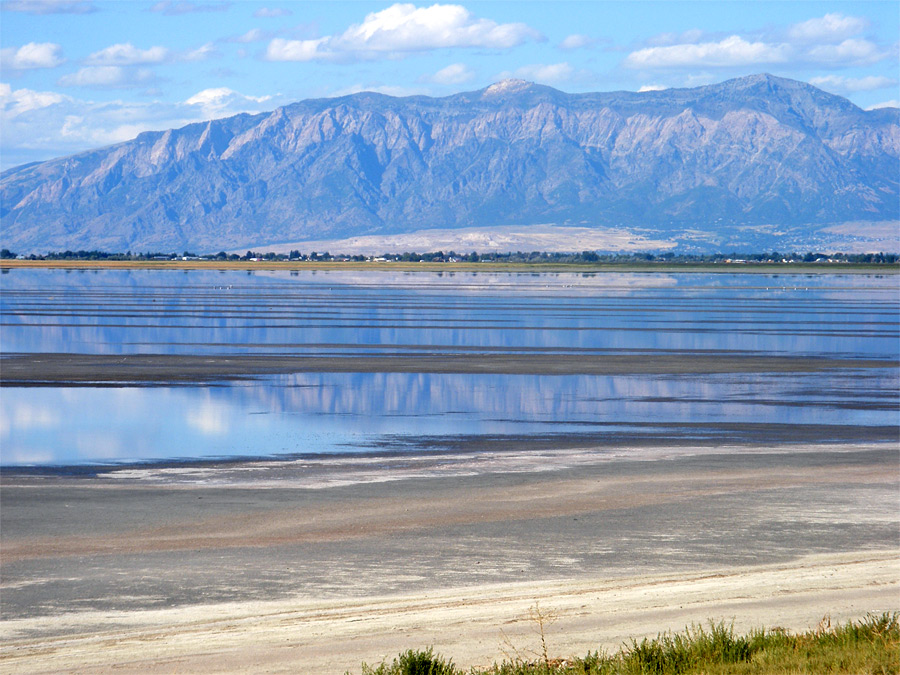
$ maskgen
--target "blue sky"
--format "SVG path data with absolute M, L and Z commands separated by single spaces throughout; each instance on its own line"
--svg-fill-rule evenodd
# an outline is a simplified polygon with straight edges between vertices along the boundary
M 172 0 L 141 2 L 133 0 L 3 0 L 0 4 L 0 96 L 3 106 L 0 132 L 0 165 L 4 168 L 128 140 L 144 130 L 173 128 L 192 122 L 244 112 L 266 111 L 296 100 L 374 90 L 393 95 L 421 94 L 439 96 L 485 87 L 501 78 L 516 77 L 550 85 L 567 92 L 698 86 L 760 71 L 810 82 L 866 108 L 898 104 L 900 11 L 895 0 L 868 2 L 652 2 L 648 1 L 423 3 Z

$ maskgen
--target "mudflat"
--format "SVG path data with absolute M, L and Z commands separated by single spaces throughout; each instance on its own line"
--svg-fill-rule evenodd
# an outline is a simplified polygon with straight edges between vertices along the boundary
M 897 368 L 893 360 L 812 357 L 739 355 L 722 353 L 676 351 L 664 354 L 641 354 L 541 353 L 532 351 L 524 354 L 460 354 L 351 356 L 284 356 L 227 354 L 178 355 L 148 354 L 109 355 L 44 353 L 10 354 L 3 357 L 0 385 L 33 386 L 60 386 L 149 383 L 197 383 L 248 378 L 252 376 L 312 372 L 345 373 L 430 373 L 563 375 L 700 374 L 777 372 L 821 372 L 840 369 Z
M 147 465 L 74 471 L 4 471 L 2 478 L 2 611 L 0 666 L 5 672 L 211 672 L 358 672 L 361 661 L 378 662 L 404 649 L 431 645 L 463 666 L 480 665 L 538 648 L 528 611 L 534 604 L 557 617 L 546 637 L 555 656 L 571 655 L 711 619 L 733 620 L 739 630 L 765 625 L 805 630 L 829 614 L 834 621 L 900 608 L 900 471 L 896 443 L 868 444 L 615 448 L 306 458 L 278 461 Z

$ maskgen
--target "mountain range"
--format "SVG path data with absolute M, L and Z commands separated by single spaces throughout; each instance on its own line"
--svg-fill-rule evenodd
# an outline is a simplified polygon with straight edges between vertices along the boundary
M 570 93 L 518 80 L 506 80 L 477 91 L 438 98 L 419 96 L 399 98 L 367 92 L 337 98 L 300 101 L 264 114 L 244 114 L 167 131 L 142 133 L 131 141 L 66 157 L 12 168 L 0 174 L 0 244 L 20 253 L 100 248 L 109 251 L 214 251 L 285 246 L 366 237 L 386 244 L 391 237 L 431 230 L 468 232 L 533 228 L 616 233 L 609 248 L 674 247 L 689 251 L 827 248 L 837 242 L 890 241 L 900 221 L 900 109 L 862 110 L 847 100 L 805 83 L 767 75 L 754 75 L 703 87 L 642 92 Z M 571 250 L 586 249 L 572 236 Z

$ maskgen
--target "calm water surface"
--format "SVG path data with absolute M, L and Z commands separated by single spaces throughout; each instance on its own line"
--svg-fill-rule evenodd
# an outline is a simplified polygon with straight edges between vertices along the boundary
M 3 353 L 359 355 L 368 354 L 478 354 L 487 359 L 500 353 L 671 354 L 771 355 L 839 359 L 885 359 L 896 364 L 900 355 L 897 276 L 856 275 L 395 273 L 391 272 L 88 271 L 14 270 L 2 276 L 0 347 Z M 395 450 L 473 449 L 694 443 L 896 441 L 898 432 L 898 368 L 855 369 L 849 367 L 820 372 L 757 372 L 720 375 L 481 375 L 406 373 L 304 373 L 198 386 L 52 387 L 4 387 L 0 392 L 0 461 L 4 465 L 58 465 L 230 457 L 254 457 Z

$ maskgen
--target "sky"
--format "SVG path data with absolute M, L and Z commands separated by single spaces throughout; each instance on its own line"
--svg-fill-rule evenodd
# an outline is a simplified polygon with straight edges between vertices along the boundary
M 864 2 L 766 1 L 495 1 L 458 4 L 273 0 L 151 0 L 0 0 L 0 165 L 2 169 L 129 140 L 142 131 L 167 129 L 244 112 L 264 112 L 301 99 L 340 96 L 368 89 L 396 96 L 418 95 L 443 96 L 482 88 L 502 79 L 517 78 L 549 85 L 566 92 L 639 90 L 698 86 L 763 72 L 808 82 L 866 108 L 900 105 L 900 3 L 894 0 Z

